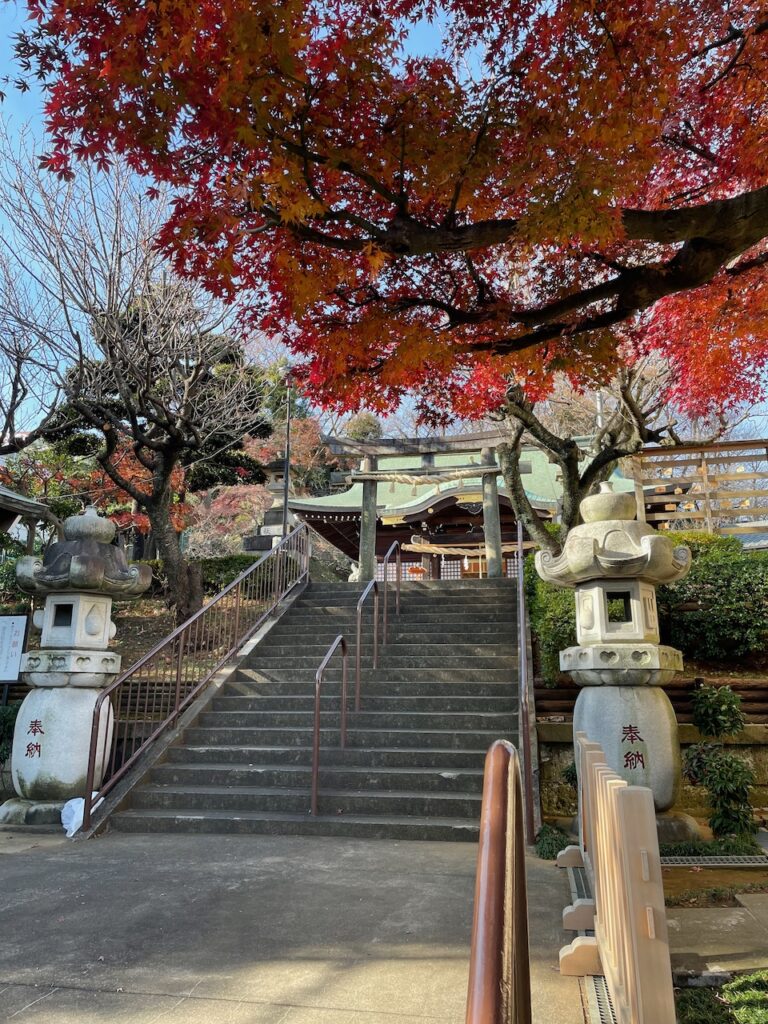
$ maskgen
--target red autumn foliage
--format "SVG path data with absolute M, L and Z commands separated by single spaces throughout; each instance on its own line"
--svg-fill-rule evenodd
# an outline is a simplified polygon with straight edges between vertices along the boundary
M 567 370 L 577 386 L 606 376 L 640 347 L 661 352 L 678 371 L 674 397 L 690 411 L 760 396 L 767 356 L 765 264 L 768 232 L 768 16 L 758 0 L 601 0 L 495 0 L 331 0 L 165 0 L 160 4 L 102 0 L 28 0 L 34 24 L 18 51 L 45 80 L 52 146 L 46 166 L 65 175 L 76 157 L 105 163 L 114 147 L 138 170 L 172 186 L 178 197 L 160 240 L 181 273 L 201 278 L 222 297 L 247 297 L 245 317 L 263 331 L 285 337 L 303 364 L 303 379 L 315 398 L 352 409 L 363 399 L 376 411 L 390 410 L 410 388 L 431 408 L 478 415 L 497 402 L 509 374 L 541 394 L 553 370 Z M 433 21 L 445 29 L 435 53 L 414 57 L 408 32 Z

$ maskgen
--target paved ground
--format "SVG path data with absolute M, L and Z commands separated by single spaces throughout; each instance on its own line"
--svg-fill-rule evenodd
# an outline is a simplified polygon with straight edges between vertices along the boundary
M 273 837 L 112 835 L 86 843 L 0 832 L 0 1020 L 29 1024 L 300 1024 L 462 1024 L 464 1014 L 476 849 L 475 845 Z M 532 858 L 529 862 L 532 961 L 536 1024 L 583 1024 L 578 981 L 557 974 L 557 950 L 565 939 L 557 922 L 568 892 L 565 873 Z
M 672 966 L 674 970 L 699 973 L 722 970 L 735 971 L 768 968 L 768 894 L 745 894 L 737 896 L 740 907 L 699 909 L 691 908 L 671 908 L 667 911 Z M 762 880 L 755 871 L 755 881 Z

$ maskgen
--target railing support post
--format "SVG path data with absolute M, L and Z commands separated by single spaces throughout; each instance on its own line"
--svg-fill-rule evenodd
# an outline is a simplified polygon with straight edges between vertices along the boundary
M 341 711 L 340 722 L 340 748 L 345 749 L 346 739 L 348 667 L 348 647 L 344 635 L 338 635 L 331 645 L 317 670 L 315 678 L 315 690 L 313 736 L 312 770 L 310 804 L 310 814 L 316 817 L 318 808 L 319 783 L 321 692 L 325 671 L 336 650 L 341 646 L 342 660 Z
M 359 713 L 361 705 L 362 646 L 362 618 L 364 603 L 372 590 L 374 594 L 373 655 L 373 667 L 376 668 L 378 663 L 378 624 L 379 590 L 377 581 L 371 580 L 365 588 L 357 603 L 356 610 L 356 640 L 355 663 L 355 711 Z
M 392 553 L 396 554 L 396 615 L 400 616 L 400 594 L 402 570 L 401 555 L 401 548 L 399 542 L 395 541 L 390 547 L 384 557 L 383 564 L 383 631 L 382 646 L 386 646 L 388 641 L 388 586 L 389 564 Z

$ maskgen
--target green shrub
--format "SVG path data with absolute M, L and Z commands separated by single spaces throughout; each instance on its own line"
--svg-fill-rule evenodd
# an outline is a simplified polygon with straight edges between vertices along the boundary
M 550 860 L 555 860 L 558 854 L 570 844 L 570 838 L 564 830 L 556 826 L 544 824 L 537 835 L 535 846 L 537 854 L 541 859 Z
M 4 603 L 16 604 L 27 600 L 27 597 L 19 587 L 17 582 L 15 569 L 16 565 L 16 558 L 10 558 L 0 563 L 0 595 Z
M 733 1018 L 728 1009 L 718 997 L 715 991 L 709 988 L 685 988 L 676 993 L 676 1014 L 678 1024 L 733 1024 Z
M 10 756 L 12 745 L 14 727 L 20 706 L 22 702 L 13 702 L 4 706 L 0 706 L 0 769 Z
M 749 799 L 755 780 L 754 771 L 748 763 L 737 755 L 726 752 L 722 746 L 713 746 L 703 751 L 699 749 L 704 745 L 697 745 L 687 750 L 683 765 L 684 774 L 694 784 L 702 784 L 706 789 L 711 810 L 709 824 L 715 836 L 741 835 L 757 832 Z
M 564 782 L 576 789 L 578 785 L 578 776 L 575 762 L 571 761 L 562 771 L 562 777 Z
M 540 673 L 546 685 L 555 685 L 560 672 L 559 663 L 559 652 L 576 644 L 576 627 L 574 594 L 572 589 L 556 587 L 540 579 L 536 573 L 533 556 L 528 556 L 525 565 L 525 577 L 528 606 L 532 634 L 535 638 L 540 662 Z
M 754 771 L 748 763 L 737 755 L 727 752 L 721 744 L 697 744 L 687 749 L 683 763 L 683 773 L 695 785 L 700 784 L 706 788 L 711 811 L 709 825 L 716 836 L 749 834 L 756 831 L 749 797 L 755 782 Z M 741 698 L 728 687 L 701 686 L 693 694 L 693 723 L 704 736 L 717 739 L 740 732 L 744 728 L 745 720 L 741 708 Z
M 214 594 L 219 592 L 260 558 L 261 554 L 240 554 L 222 557 L 203 559 L 198 562 L 202 572 L 203 585 L 205 592 Z
M 746 724 L 744 715 L 741 709 L 741 697 L 728 686 L 720 686 L 702 685 L 694 691 L 692 698 L 693 723 L 701 734 L 713 738 L 718 739 L 741 732 Z
M 759 855 L 763 853 L 762 849 L 755 839 L 750 835 L 722 838 L 711 841 L 699 840 L 690 840 L 682 842 L 660 844 L 660 856 L 697 857 L 747 856 Z
M 739 1024 L 768 1024 L 768 969 L 740 976 L 723 986 L 721 994 L 731 1014 L 732 1020 Z
M 240 554 L 221 557 L 204 559 L 198 562 L 201 568 L 204 592 L 209 595 L 213 595 L 219 592 L 262 556 L 259 554 Z M 135 564 L 149 565 L 152 569 L 153 577 L 148 596 L 162 596 L 166 593 L 167 581 L 162 560 L 144 560 Z
M 684 579 L 659 589 L 658 597 L 662 631 L 662 640 L 683 651 L 686 656 L 720 661 L 735 657 L 764 653 L 768 644 L 768 557 L 762 553 L 738 553 L 717 548 L 695 559 L 689 573 Z
M 681 544 L 690 548 L 694 561 L 700 556 L 715 553 L 728 553 L 743 554 L 743 549 L 741 543 L 736 536 L 722 536 L 697 530 L 664 531 L 677 545 Z

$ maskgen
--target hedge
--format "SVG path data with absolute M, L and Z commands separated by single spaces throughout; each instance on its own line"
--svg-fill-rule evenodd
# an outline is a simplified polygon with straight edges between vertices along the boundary
M 768 647 L 768 553 L 744 551 L 736 538 L 714 536 L 695 532 L 682 531 L 674 533 L 674 539 L 689 546 L 694 555 L 691 571 L 682 581 L 658 589 L 661 641 L 679 649 L 689 658 L 717 661 L 767 653 Z M 535 572 L 532 555 L 526 559 L 525 574 L 530 620 L 539 655 L 539 669 L 544 682 L 553 686 L 559 674 L 559 651 L 576 643 L 574 593 L 572 589 L 555 587 L 539 579 Z
M 714 551 L 695 559 L 690 572 L 683 580 L 659 589 L 658 598 L 663 641 L 681 649 L 686 656 L 715 660 L 765 653 L 768 642 L 768 553 L 737 553 Z
M 203 588 L 206 594 L 215 594 L 219 592 L 261 557 L 261 554 L 238 554 L 227 556 L 203 559 L 195 561 L 201 568 L 202 574 Z M 166 588 L 166 580 L 161 559 L 139 561 L 133 564 L 142 564 L 151 566 L 153 575 L 152 582 L 147 596 L 162 596 Z

